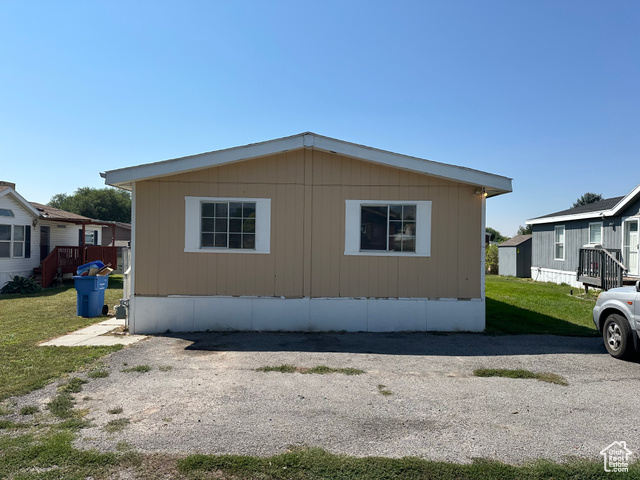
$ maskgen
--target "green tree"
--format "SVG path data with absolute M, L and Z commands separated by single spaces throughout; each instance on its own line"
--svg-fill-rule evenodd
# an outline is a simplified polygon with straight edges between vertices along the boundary
M 498 274 L 498 260 L 499 256 L 498 251 L 498 247 L 495 243 L 490 245 L 486 246 L 485 253 L 485 267 L 486 273 L 491 274 Z
M 490 227 L 487 227 L 486 230 L 490 235 L 490 241 L 493 242 L 501 243 L 509 239 L 509 237 L 504 236 L 498 231 Z
M 532 225 L 526 225 L 524 226 L 519 226 L 517 233 L 517 235 L 528 235 L 532 234 Z
M 573 203 L 572 208 L 597 202 L 603 200 L 602 194 L 598 194 L 587 192 L 580 197 Z
M 107 187 L 100 189 L 88 187 L 80 187 L 73 194 L 69 195 L 62 193 L 54 195 L 50 200 L 48 204 L 49 206 L 88 217 L 96 220 L 111 221 L 130 223 L 131 219 L 131 196 L 129 192 L 123 190 Z

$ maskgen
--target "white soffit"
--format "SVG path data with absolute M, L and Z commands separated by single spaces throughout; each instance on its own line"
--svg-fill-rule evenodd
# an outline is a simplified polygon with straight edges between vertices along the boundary
M 108 171 L 104 175 L 106 184 L 131 190 L 132 182 L 166 176 L 217 166 L 302 148 L 311 148 L 416 172 L 469 184 L 485 187 L 488 196 L 512 192 L 512 182 L 509 178 L 463 167 L 431 161 L 368 147 L 310 133 L 303 133 L 297 135 L 258 143 L 148 164 Z

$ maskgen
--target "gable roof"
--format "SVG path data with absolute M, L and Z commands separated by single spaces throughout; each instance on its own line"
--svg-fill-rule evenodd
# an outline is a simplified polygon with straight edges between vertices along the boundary
M 497 246 L 499 247 L 509 247 L 518 246 L 524 243 L 532 238 L 532 235 L 528 234 L 529 235 L 517 235 L 502 243 Z
M 478 186 L 484 187 L 488 197 L 512 192 L 512 179 L 472 169 L 418 158 L 395 153 L 319 135 L 306 131 L 297 135 L 242 146 L 152 163 L 108 171 L 102 174 L 106 184 L 130 190 L 134 182 L 143 180 L 203 169 L 303 148 L 311 148 L 376 163 Z
M 37 219 L 40 215 L 38 210 L 33 207 L 30 203 L 19 194 L 15 190 L 15 189 L 9 186 L 0 186 L 0 197 L 7 195 L 12 197 L 30 214 Z
M 584 205 L 564 210 L 527 220 L 525 223 L 531 225 L 594 218 L 601 218 L 618 215 L 625 207 L 637 198 L 640 193 L 640 185 L 637 185 L 630 193 L 625 196 L 615 197 Z

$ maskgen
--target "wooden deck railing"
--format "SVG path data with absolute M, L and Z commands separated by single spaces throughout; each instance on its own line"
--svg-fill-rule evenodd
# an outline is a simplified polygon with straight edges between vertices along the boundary
M 86 263 L 98 260 L 105 264 L 117 265 L 117 247 L 95 246 L 88 246 L 84 248 L 77 246 L 57 246 L 51 252 L 42 262 L 41 267 L 42 286 L 47 287 L 52 283 L 60 269 L 61 273 L 71 273 L 75 274 L 77 267 Z
M 579 262 L 577 274 L 577 280 L 588 286 L 594 286 L 606 290 L 618 287 L 623 286 L 623 278 L 626 268 L 621 262 L 621 252 L 618 250 L 608 250 L 604 248 L 581 248 L 579 251 Z

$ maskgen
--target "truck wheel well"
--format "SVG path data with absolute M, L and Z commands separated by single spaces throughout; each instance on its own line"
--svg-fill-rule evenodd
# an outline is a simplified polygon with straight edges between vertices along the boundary
M 602 311 L 598 320 L 598 327 L 599 331 L 602 331 L 605 322 L 608 317 L 612 314 L 617 314 L 622 316 L 623 317 L 629 322 L 629 320 L 623 312 L 615 308 L 610 307 Z

